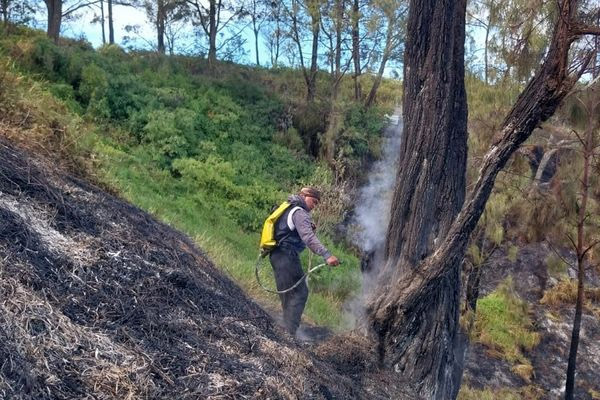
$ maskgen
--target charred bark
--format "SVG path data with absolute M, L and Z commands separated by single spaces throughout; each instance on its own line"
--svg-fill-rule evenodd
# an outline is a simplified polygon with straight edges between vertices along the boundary
M 432 252 L 437 241 L 444 238 L 464 202 L 467 147 L 467 108 L 464 81 L 464 53 L 466 1 L 439 2 L 434 0 L 412 0 L 409 5 L 408 32 L 405 55 L 403 112 L 405 124 L 405 130 L 386 243 L 387 269 L 391 269 L 394 277 L 403 276 L 408 277 L 420 268 L 419 263 Z M 417 384 L 419 394 L 426 398 L 451 398 L 457 391 L 457 383 L 448 379 L 454 360 L 453 351 L 459 313 L 460 277 L 460 259 L 449 266 L 448 272 L 414 286 L 416 280 L 406 281 L 407 286 L 391 288 L 404 312 L 398 315 L 396 305 L 393 312 L 380 314 L 391 305 L 378 299 L 374 308 L 374 327 L 379 336 L 381 361 L 403 375 L 404 379 Z
M 462 372 L 461 353 L 455 347 L 461 336 L 458 331 L 458 312 L 460 285 L 459 271 L 470 236 L 483 212 L 497 175 L 518 147 L 540 123 L 550 117 L 584 70 L 572 78 L 568 74 L 568 51 L 576 36 L 570 29 L 577 1 L 562 1 L 550 48 L 538 72 L 521 94 L 503 123 L 498 140 L 484 157 L 479 178 L 455 220 L 454 216 L 461 204 L 464 191 L 464 155 L 466 148 L 462 132 L 466 118 L 466 106 L 462 106 L 464 92 L 455 85 L 456 78 L 462 83 L 462 48 L 464 36 L 464 1 L 444 2 L 413 0 L 410 7 L 405 75 L 406 79 L 404 109 L 406 129 L 387 242 L 388 272 L 387 282 L 391 282 L 369 306 L 371 322 L 378 337 L 381 361 L 403 375 L 402 379 L 411 382 L 420 396 L 431 399 L 456 398 Z M 437 131 L 423 116 L 424 112 L 437 123 Z M 435 89 L 447 94 L 451 99 L 435 96 Z M 437 63 L 448 68 L 427 68 Z M 448 112 L 458 106 L 457 114 Z M 415 125 L 416 121 L 422 122 L 424 126 Z

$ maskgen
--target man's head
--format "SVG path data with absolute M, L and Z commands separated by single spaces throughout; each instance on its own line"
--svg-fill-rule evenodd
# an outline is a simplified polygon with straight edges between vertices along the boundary
M 313 187 L 305 187 L 300 190 L 300 191 L 299 195 L 303 197 L 310 211 L 311 210 L 320 202 L 321 195 L 319 190 Z

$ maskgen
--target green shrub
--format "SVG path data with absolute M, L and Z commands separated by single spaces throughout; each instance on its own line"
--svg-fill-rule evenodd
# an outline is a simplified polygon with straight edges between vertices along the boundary
M 199 140 L 199 134 L 195 128 L 195 112 L 184 108 L 179 108 L 173 111 L 169 111 L 162 109 L 153 111 L 148 114 L 148 121 L 143 129 L 143 140 L 156 149 L 156 158 L 163 165 L 169 165 L 174 159 L 187 157 L 194 154 Z
M 87 106 L 93 98 L 98 99 L 105 97 L 108 87 L 108 80 L 105 72 L 101 68 L 94 64 L 91 64 L 84 67 L 81 71 L 81 80 L 78 91 L 78 97 L 83 106 Z
M 522 353 L 522 350 L 530 350 L 539 343 L 540 335 L 533 330 L 533 326 L 528 314 L 527 303 L 520 299 L 514 289 L 512 279 L 510 276 L 493 292 L 477 301 L 476 319 L 473 334 L 473 339 L 489 347 L 491 352 L 513 363 L 531 364 Z

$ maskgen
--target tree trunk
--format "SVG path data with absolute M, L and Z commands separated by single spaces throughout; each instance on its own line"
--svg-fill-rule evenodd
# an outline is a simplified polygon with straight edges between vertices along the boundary
M 568 360 L 565 391 L 565 400 L 573 400 L 574 396 L 575 381 L 576 363 L 580 332 L 583 304 L 585 295 L 584 290 L 584 265 L 583 260 L 578 259 L 578 279 L 577 296 L 574 320 Z
M 371 302 L 368 310 L 373 327 L 379 339 L 379 349 L 382 362 L 401 374 L 401 379 L 411 384 L 422 398 L 435 399 L 456 398 L 462 373 L 463 348 L 454 346 L 459 342 L 458 315 L 461 265 L 470 236 L 483 212 L 497 175 L 520 144 L 527 139 L 536 127 L 551 116 L 578 78 L 567 76 L 569 47 L 575 37 L 569 30 L 577 1 L 563 1 L 560 5 L 559 16 L 551 46 L 539 71 L 526 87 L 502 125 L 498 142 L 493 144 L 483 160 L 480 175 L 456 219 L 452 221 L 464 193 L 464 158 L 466 154 L 466 109 L 464 96 L 462 55 L 463 49 L 465 0 L 444 3 L 431 0 L 412 0 L 410 5 L 405 63 L 405 82 L 404 105 L 405 131 L 386 247 L 388 259 L 384 284 L 378 297 Z
M 101 18 L 101 22 L 102 40 L 102 44 L 105 45 L 106 44 L 105 25 L 104 5 L 104 1 L 102 0 L 100 0 Z
M 108 17 L 109 37 L 109 44 L 115 44 L 114 33 L 113 18 L 113 14 L 112 10 L 113 0 L 107 0 L 108 8 Z
M 361 96 L 361 92 L 360 77 L 361 73 L 360 60 L 360 46 L 359 27 L 360 15 L 359 4 L 359 0 L 353 0 L 352 19 L 352 54 L 354 65 L 354 96 L 356 101 L 360 100 Z
M 216 0 L 210 0 L 209 5 L 209 46 L 208 59 L 209 65 L 212 69 L 216 64 L 216 38 L 217 34 L 216 29 L 217 25 L 216 21 L 217 15 L 217 7 Z
M 335 158 L 336 144 L 338 134 L 340 130 L 340 124 L 342 117 L 340 108 L 338 102 L 339 87 L 341 82 L 342 76 L 341 65 L 343 24 L 344 10 L 344 0 L 335 0 L 335 47 L 333 44 L 334 52 L 332 59 L 333 68 L 332 75 L 331 98 L 330 102 L 331 108 L 327 129 L 325 133 L 325 156 L 328 162 L 332 165 Z
M 48 14 L 48 19 L 47 36 L 53 39 L 56 44 L 58 44 L 62 19 L 62 0 L 45 0 L 47 8 Z
M 584 287 L 585 271 L 585 259 L 586 255 L 585 242 L 585 228 L 590 181 L 590 162 L 594 155 L 595 144 L 593 142 L 593 135 L 599 126 L 594 122 L 597 117 L 594 113 L 596 107 L 592 107 L 588 112 L 588 125 L 585 140 L 582 141 L 583 147 L 584 168 L 581 183 L 581 203 L 578 211 L 577 234 L 577 245 L 576 249 L 578 264 L 578 285 L 576 306 L 568 361 L 565 392 L 565 400 L 572 400 L 574 397 L 576 362 L 580 332 L 583 306 L 585 295 Z
M 381 62 L 378 72 L 368 96 L 365 105 L 367 108 L 371 107 L 375 100 L 377 91 L 381 83 L 386 64 L 391 54 L 392 48 L 392 42 L 395 31 L 395 26 L 393 18 L 389 18 L 388 22 L 388 26 L 386 34 L 386 41 L 384 51 Z
M 394 276 L 409 275 L 446 235 L 464 200 L 467 147 L 467 107 L 464 80 L 464 52 L 466 0 L 441 2 L 434 0 L 411 0 L 409 7 L 408 34 L 405 53 L 403 114 L 404 118 L 404 140 L 402 144 L 386 244 L 387 270 Z M 412 307 L 403 324 L 396 324 L 397 316 L 389 315 L 382 319 L 375 317 L 375 330 L 379 335 L 381 361 L 402 374 L 404 379 L 419 384 L 418 393 L 426 399 L 451 399 L 457 390 L 456 383 L 448 380 L 454 360 L 453 350 L 459 315 L 460 271 L 461 260 L 457 260 L 446 274 L 428 282 L 419 296 L 422 301 L 406 303 Z M 382 310 L 378 305 L 376 314 Z
M 156 27 L 157 31 L 157 49 L 160 54 L 165 54 L 165 43 L 164 39 L 165 33 L 165 17 L 166 19 L 165 11 L 165 7 L 164 0 L 158 0 L 157 3 Z
M 486 26 L 485 38 L 484 47 L 484 71 L 485 83 L 489 85 L 489 74 L 488 67 L 489 69 L 488 58 L 488 53 L 489 39 L 491 16 L 488 19 L 488 23 Z
M 256 65 L 259 66 L 260 66 L 259 50 L 259 31 L 256 24 L 254 17 L 253 19 L 253 29 L 255 40 L 255 45 L 256 61 Z
M 2 18 L 5 25 L 8 23 L 8 14 L 9 0 L 2 0 L 1 2 L 0 0 L 0 4 L 2 8 Z
M 312 10 L 311 15 L 311 24 L 313 37 L 312 38 L 312 47 L 311 60 L 310 73 L 308 74 L 307 87 L 307 103 L 313 103 L 316 95 L 316 82 L 318 63 L 318 46 L 320 30 L 320 10 Z M 316 3 L 315 7 L 319 7 Z

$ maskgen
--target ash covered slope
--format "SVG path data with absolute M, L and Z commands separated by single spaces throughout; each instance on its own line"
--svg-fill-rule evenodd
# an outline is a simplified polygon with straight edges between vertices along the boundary
M 0 398 L 32 399 L 79 398 L 123 399 L 150 398 L 380 398 L 403 397 L 393 383 L 393 377 L 376 370 L 367 344 L 359 338 L 328 343 L 307 350 L 281 335 L 267 314 L 215 268 L 187 237 L 156 221 L 146 213 L 82 181 L 49 169 L 44 161 L 31 156 L 0 139 Z

